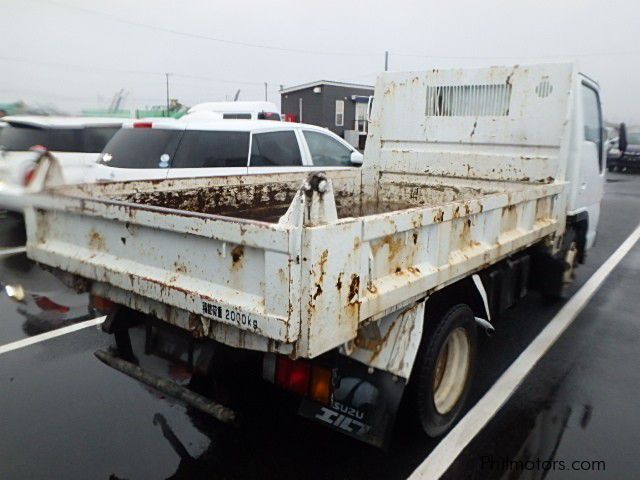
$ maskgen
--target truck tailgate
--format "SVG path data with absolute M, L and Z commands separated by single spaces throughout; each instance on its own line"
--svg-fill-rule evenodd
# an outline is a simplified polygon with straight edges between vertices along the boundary
M 45 195 L 34 198 L 33 209 L 27 211 L 27 222 L 38 237 L 30 240 L 27 247 L 29 256 L 34 260 L 86 278 L 106 283 L 174 307 L 281 342 L 295 342 L 299 332 L 299 302 L 290 286 L 297 285 L 296 270 L 291 268 L 297 254 L 300 233 L 294 229 L 264 222 L 234 219 L 107 200 L 98 200 L 59 196 L 52 198 Z

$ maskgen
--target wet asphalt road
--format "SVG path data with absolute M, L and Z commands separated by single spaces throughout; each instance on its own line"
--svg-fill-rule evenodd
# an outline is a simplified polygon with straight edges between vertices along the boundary
M 0 355 L 0 478 L 15 479 L 66 478 L 125 478 L 129 479 L 190 478 L 406 478 L 437 443 L 399 428 L 388 452 L 382 452 L 297 417 L 292 399 L 266 386 L 248 395 L 248 408 L 239 427 L 222 426 L 172 400 L 163 397 L 96 360 L 93 351 L 108 348 L 112 339 L 94 327 Z M 635 478 L 639 477 L 637 433 L 640 429 L 640 401 L 640 322 L 637 315 L 640 305 L 640 246 L 636 245 L 561 339 L 543 359 L 496 418 L 492 420 L 446 474 L 450 478 Z M 55 279 L 20 256 L 0 257 L 0 284 L 23 284 L 27 292 L 26 303 L 19 304 L 0 293 L 0 345 L 87 317 L 86 296 L 78 296 L 62 287 Z M 532 293 L 501 319 L 494 337 L 482 339 L 478 374 L 472 393 L 472 402 L 481 396 L 562 306 L 562 302 L 549 303 Z M 572 287 L 574 292 L 640 222 L 640 175 L 611 174 L 607 183 L 598 241 Z M 487 467 L 487 460 L 529 459 L 605 460 L 605 472 L 546 471 L 507 471 L 499 466 Z M 15 234 L 2 231 L 3 242 Z

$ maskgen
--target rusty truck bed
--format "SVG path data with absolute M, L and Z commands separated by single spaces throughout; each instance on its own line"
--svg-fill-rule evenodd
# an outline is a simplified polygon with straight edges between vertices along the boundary
M 410 181 L 383 175 L 375 190 L 363 191 L 360 170 L 327 173 L 332 189 L 309 199 L 301 193 L 306 174 L 267 175 L 135 182 L 60 188 L 35 196 L 31 221 L 37 234 L 28 240 L 29 257 L 88 280 L 93 291 L 186 328 L 236 346 L 286 352 L 311 358 L 355 337 L 359 324 L 474 270 L 534 242 L 559 228 L 551 198 L 563 186 L 457 180 L 412 175 Z M 335 205 L 335 219 L 324 213 L 313 219 L 306 209 L 312 205 Z M 332 318 L 332 328 L 323 328 L 320 319 Z

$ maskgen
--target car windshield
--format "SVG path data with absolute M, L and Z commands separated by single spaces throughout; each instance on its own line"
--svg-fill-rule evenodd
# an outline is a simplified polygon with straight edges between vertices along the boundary
M 168 168 L 183 134 L 183 130 L 144 128 L 123 128 L 117 132 L 104 148 L 98 162 L 111 167 L 126 168 Z

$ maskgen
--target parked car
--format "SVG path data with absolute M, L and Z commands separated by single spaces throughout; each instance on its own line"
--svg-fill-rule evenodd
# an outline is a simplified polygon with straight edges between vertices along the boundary
M 197 104 L 189 109 L 188 113 L 204 111 L 218 113 L 222 114 L 224 119 L 265 120 L 272 120 L 281 121 L 281 116 L 276 105 L 271 102 L 261 101 L 237 101 L 235 102 L 208 102 Z
M 266 122 L 259 120 L 225 120 L 211 119 L 197 111 L 174 122 L 135 121 L 125 125 L 106 145 L 94 169 L 94 180 L 99 182 L 110 181 L 253 174 L 258 173 L 306 171 L 312 166 L 324 170 L 357 166 L 361 165 L 363 156 L 345 141 L 328 130 L 316 126 L 281 122 Z
M 610 141 L 610 147 L 607 153 L 607 167 L 609 171 L 630 171 L 640 168 L 640 130 L 628 131 L 625 124 L 621 123 L 619 130 L 619 136 Z
M 7 124 L 0 132 L 0 187 L 3 203 L 0 207 L 20 210 L 19 200 L 33 176 L 36 166 L 35 159 L 39 156 L 30 149 L 35 146 L 42 146 L 52 152 L 59 162 L 65 183 L 81 183 L 86 181 L 87 166 L 96 162 L 99 154 L 110 139 L 120 128 L 125 119 L 117 118 L 66 117 L 52 116 L 9 116 L 2 119 Z M 16 204 L 10 201 L 15 198 Z

